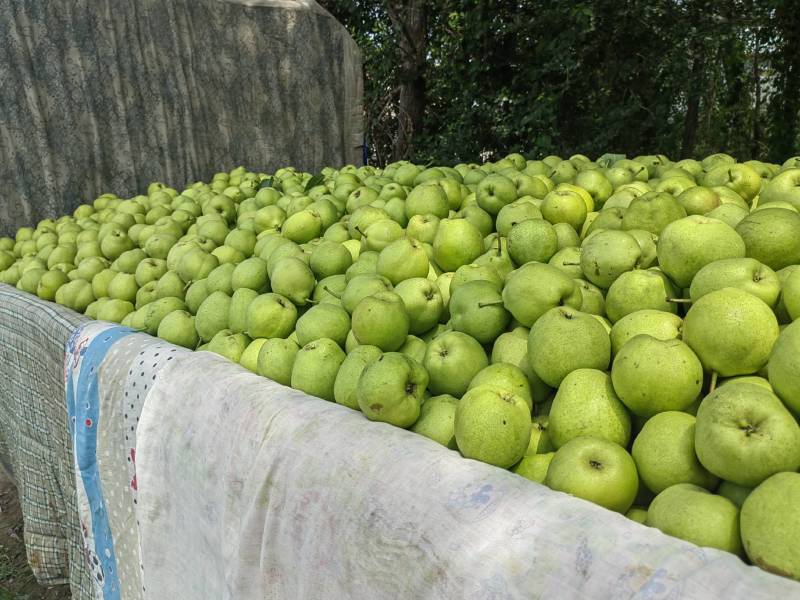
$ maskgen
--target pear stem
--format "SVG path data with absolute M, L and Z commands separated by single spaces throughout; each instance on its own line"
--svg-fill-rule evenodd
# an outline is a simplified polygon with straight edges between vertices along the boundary
M 323 288 L 326 292 L 338 299 L 341 299 L 341 295 L 337 294 L 330 289 L 327 285 L 324 285 Z
M 717 385 L 718 374 L 716 371 L 712 371 L 711 376 L 710 386 L 709 389 L 709 393 L 713 392 L 716 389 Z
M 666 298 L 667 301 L 673 303 L 692 303 L 692 300 L 687 298 L 668 298 L 670 297 Z
M 577 262 L 564 262 L 563 261 L 562 266 L 580 266 L 581 263 Z
M 497 300 L 499 301 L 487 302 L 483 303 L 479 302 L 478 305 L 479 308 L 495 306 L 503 305 L 505 303 L 501 300 Z

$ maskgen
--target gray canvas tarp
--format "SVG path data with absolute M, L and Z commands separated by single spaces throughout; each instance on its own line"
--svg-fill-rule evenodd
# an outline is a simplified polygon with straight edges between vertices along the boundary
M 241 165 L 266 172 L 288 164 L 308 171 L 360 161 L 362 138 L 362 80 L 360 51 L 342 25 L 313 1 L 265 0 L 245 2 L 218 0 L 54 0 L 46 2 L 11 1 L 0 3 L 0 180 L 5 183 L 0 198 L 0 235 L 9 235 L 22 225 L 34 225 L 39 219 L 71 213 L 77 205 L 108 191 L 127 197 L 142 191 L 150 181 L 162 181 L 177 187 Z

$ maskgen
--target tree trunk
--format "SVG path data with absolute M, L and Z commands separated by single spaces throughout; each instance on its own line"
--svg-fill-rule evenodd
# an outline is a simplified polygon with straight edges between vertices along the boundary
M 684 120 L 681 150 L 681 156 L 684 158 L 689 158 L 693 156 L 699 122 L 700 91 L 704 83 L 702 51 L 696 47 L 694 53 L 690 77 L 689 76 L 690 87 L 687 102 L 687 109 Z
M 770 144 L 772 155 L 772 160 L 780 162 L 797 153 L 798 117 L 800 110 L 800 30 L 800 14 L 793 10 L 789 2 L 781 5 L 777 17 L 782 29 L 783 45 L 779 55 L 779 69 L 778 92 L 773 103 L 775 107 L 773 114 L 773 131 Z
M 427 29 L 426 1 L 422 0 L 387 0 L 387 9 L 395 33 L 400 54 L 399 83 L 400 90 L 399 95 L 397 121 L 398 129 L 393 151 L 393 159 L 397 160 L 410 157 L 413 150 L 413 138 L 422 131 L 425 106 L 425 76 Z
M 754 89 L 754 108 L 752 121 L 751 144 L 751 149 L 750 154 L 754 159 L 760 157 L 761 147 L 761 126 L 760 128 L 762 98 L 761 87 L 760 55 L 761 37 L 761 31 L 756 29 L 755 38 L 755 43 L 753 55 L 753 69 L 752 74 Z

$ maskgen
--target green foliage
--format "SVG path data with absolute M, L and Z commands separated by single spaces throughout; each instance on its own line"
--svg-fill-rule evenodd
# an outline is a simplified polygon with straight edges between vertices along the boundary
M 800 12 L 791 0 L 733 0 L 728 2 L 668 0 L 549 2 L 542 0 L 430 0 L 427 4 L 427 57 L 424 74 L 425 96 L 424 128 L 415 134 L 412 160 L 453 162 L 517 151 L 532 155 L 584 153 L 597 155 L 608 149 L 630 155 L 659 151 L 676 158 L 724 150 L 736 156 L 777 160 L 797 153 L 800 145 Z M 397 130 L 400 48 L 386 9 L 403 1 L 328 0 L 321 3 L 348 27 L 364 55 L 366 129 L 373 160 L 383 163 L 391 159 Z

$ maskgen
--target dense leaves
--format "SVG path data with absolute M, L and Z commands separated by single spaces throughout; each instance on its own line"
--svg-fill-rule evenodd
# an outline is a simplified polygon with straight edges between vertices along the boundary
M 445 0 L 415 1 L 325 0 L 321 3 L 347 26 L 364 52 L 366 128 L 371 160 L 383 163 L 393 158 L 410 157 L 418 161 L 453 161 L 496 157 L 514 150 L 531 155 L 585 153 L 595 156 L 609 149 L 631 155 L 659 151 L 677 158 L 723 150 L 737 156 L 775 160 L 798 153 L 800 97 L 800 10 L 792 0 L 734 0 L 726 3 L 709 0 L 586 0 L 582 2 L 531 0 Z M 424 47 L 420 64 L 413 66 L 414 81 L 409 80 L 409 30 L 403 25 L 417 18 L 420 5 L 425 9 L 426 38 L 410 40 L 416 49 Z M 408 128 L 407 112 L 422 108 L 424 115 L 410 142 L 402 139 Z M 407 95 L 416 89 L 422 98 Z

